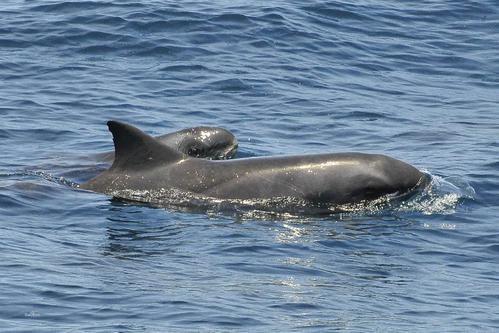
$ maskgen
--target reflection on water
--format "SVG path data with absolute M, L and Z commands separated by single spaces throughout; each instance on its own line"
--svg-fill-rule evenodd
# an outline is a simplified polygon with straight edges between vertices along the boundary
M 277 233 L 276 237 L 276 241 L 282 243 L 299 242 L 303 241 L 300 239 L 309 234 L 305 227 L 301 227 L 293 225 L 289 223 L 283 223 L 282 226 L 284 230 Z
M 140 259 L 141 257 L 160 256 L 174 251 L 174 245 L 178 243 L 178 236 L 181 232 L 180 230 L 181 226 L 171 221 L 163 219 L 154 221 L 151 220 L 151 216 L 147 212 L 147 206 L 139 206 L 127 204 L 120 201 L 112 200 L 112 208 L 107 212 L 106 225 L 107 244 L 104 248 L 104 254 L 113 256 L 122 259 Z

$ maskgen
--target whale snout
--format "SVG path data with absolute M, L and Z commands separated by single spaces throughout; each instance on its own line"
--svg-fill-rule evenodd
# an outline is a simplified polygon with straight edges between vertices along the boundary
M 236 139 L 223 153 L 222 156 L 226 157 L 224 158 L 226 159 L 230 159 L 234 157 L 236 153 L 238 148 L 238 143 Z
M 396 193 L 403 194 L 417 189 L 426 187 L 430 181 L 430 177 L 413 166 L 402 161 L 382 155 L 379 161 L 380 170 L 386 185 L 392 193 Z

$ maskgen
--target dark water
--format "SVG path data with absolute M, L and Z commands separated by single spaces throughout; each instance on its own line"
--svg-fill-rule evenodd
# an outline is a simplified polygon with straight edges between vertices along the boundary
M 0 332 L 8 332 L 335 331 L 497 331 L 499 324 L 499 6 L 496 1 L 353 2 L 229 1 L 177 2 L 155 1 L 34 1 L 6 0 L 0 6 Z M 241 156 L 357 151 L 383 153 L 409 162 L 434 175 L 433 194 L 388 210 L 318 217 L 265 216 L 150 207 L 117 201 L 103 195 L 77 190 L 72 186 L 96 173 L 99 166 L 85 156 L 110 149 L 113 143 L 104 123 L 109 119 L 128 121 L 156 135 L 200 124 L 226 127 L 238 135 Z

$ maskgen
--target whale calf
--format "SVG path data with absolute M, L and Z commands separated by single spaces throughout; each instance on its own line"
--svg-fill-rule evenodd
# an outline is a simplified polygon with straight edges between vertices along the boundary
M 357 153 L 340 153 L 270 157 L 256 157 L 227 160 L 210 160 L 193 158 L 164 144 L 159 140 L 130 125 L 116 121 L 109 121 L 107 124 L 113 136 L 116 157 L 111 167 L 87 182 L 80 185 L 80 188 L 112 195 L 128 199 L 126 193 L 149 191 L 173 190 L 182 193 L 216 199 L 254 200 L 269 199 L 279 197 L 296 199 L 312 204 L 338 205 L 372 200 L 386 196 L 396 196 L 406 194 L 421 188 L 429 182 L 429 177 L 414 167 L 404 162 L 384 155 Z
M 233 157 L 237 151 L 238 142 L 234 135 L 229 131 L 223 128 L 218 127 L 200 126 L 188 128 L 155 137 L 160 142 L 176 150 L 192 157 L 214 159 L 229 159 Z M 95 155 L 96 159 L 100 161 L 112 163 L 115 156 L 114 152 L 108 152 Z

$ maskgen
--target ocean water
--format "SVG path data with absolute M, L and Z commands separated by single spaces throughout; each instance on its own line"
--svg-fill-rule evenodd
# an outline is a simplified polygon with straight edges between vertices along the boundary
M 36 1 L 6 0 L 0 6 L 0 332 L 270 332 L 301 332 L 498 331 L 499 325 L 499 5 L 497 1 L 433 1 L 411 2 L 379 1 L 196 1 Z M 433 175 L 431 192 L 389 209 L 356 211 L 328 216 L 299 216 L 160 207 L 126 202 L 76 188 L 103 167 L 90 156 L 112 149 L 112 138 L 105 125 L 109 118 L 129 122 L 155 135 L 199 125 L 223 126 L 239 138 L 239 157 L 351 151 L 383 153 L 406 161 Z

